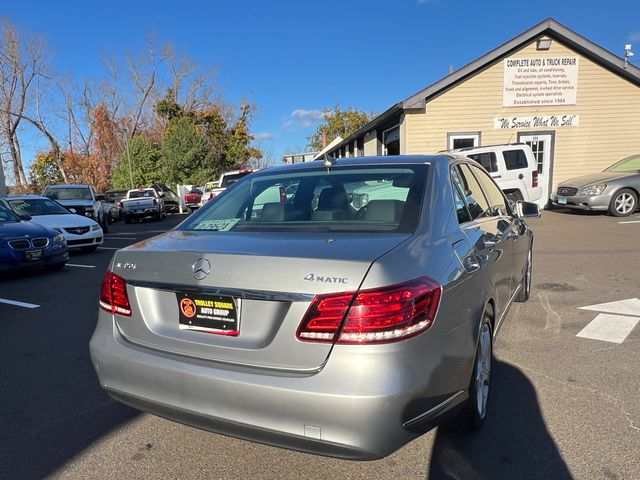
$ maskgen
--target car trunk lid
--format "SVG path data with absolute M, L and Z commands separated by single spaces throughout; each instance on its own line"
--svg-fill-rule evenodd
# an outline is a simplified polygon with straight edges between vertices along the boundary
M 314 296 L 318 294 L 357 290 L 373 261 L 411 236 L 406 234 L 244 233 L 174 231 L 139 243 L 117 252 L 112 265 L 113 272 L 126 279 L 133 313 L 132 317 L 115 316 L 118 329 L 131 342 L 166 351 L 219 362 L 276 369 L 310 371 L 318 368 L 325 362 L 332 344 L 297 341 L 296 332 Z M 179 300 L 185 293 L 192 298 L 216 298 L 221 301 L 230 300 L 236 303 L 239 320 L 239 334 L 234 336 L 179 329 Z M 209 273 L 194 272 L 194 267 L 201 259 L 207 261 Z

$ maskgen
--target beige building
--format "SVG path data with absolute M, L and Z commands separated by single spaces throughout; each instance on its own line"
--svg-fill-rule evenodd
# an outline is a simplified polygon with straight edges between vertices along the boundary
M 368 155 L 429 154 L 452 148 L 520 142 L 530 144 L 538 160 L 539 180 L 548 195 L 557 184 L 573 176 L 600 171 L 623 157 L 640 152 L 640 69 L 553 20 L 548 19 L 414 95 L 394 105 L 357 132 L 336 145 L 329 153 L 341 157 Z

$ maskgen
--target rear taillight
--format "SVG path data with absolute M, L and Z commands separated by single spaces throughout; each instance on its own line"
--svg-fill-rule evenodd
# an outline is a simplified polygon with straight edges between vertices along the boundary
M 99 304 L 102 309 L 108 312 L 126 316 L 131 316 L 131 308 L 127 292 L 125 280 L 112 272 L 108 271 L 103 279 Z
M 532 188 L 538 187 L 538 172 L 539 171 L 536 170 L 532 171 Z
M 157 206 L 158 204 L 158 200 L 155 198 L 153 198 L 153 202 L 154 206 Z
M 297 332 L 298 339 L 305 341 L 330 342 L 360 344 L 390 342 L 408 338 L 429 329 L 433 324 L 439 305 L 442 289 L 438 283 L 425 277 L 397 285 L 362 291 L 358 293 L 351 292 L 320 295 L 315 297 L 304 318 Z

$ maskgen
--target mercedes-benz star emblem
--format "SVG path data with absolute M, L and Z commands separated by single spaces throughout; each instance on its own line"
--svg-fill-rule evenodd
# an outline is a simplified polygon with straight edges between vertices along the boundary
M 200 258 L 193 264 L 192 268 L 194 277 L 198 280 L 202 280 L 210 274 L 211 270 L 211 264 L 208 260 L 204 258 Z

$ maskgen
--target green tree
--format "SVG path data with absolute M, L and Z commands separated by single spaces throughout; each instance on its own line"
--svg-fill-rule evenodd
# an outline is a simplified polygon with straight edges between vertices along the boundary
M 133 178 L 134 187 L 140 187 L 147 186 L 156 182 L 165 181 L 161 171 L 162 159 L 162 152 L 161 147 L 142 135 L 135 135 L 131 140 L 128 147 L 131 160 L 131 171 Z M 128 159 L 127 158 L 126 151 L 119 156 L 119 160 L 112 173 L 112 182 L 113 188 L 127 189 L 131 188 L 131 184 Z
M 162 171 L 167 183 L 172 184 L 182 183 L 189 184 L 201 184 L 209 180 L 213 174 L 211 151 L 201 128 L 191 116 L 178 116 L 170 120 L 165 131 L 162 148 Z
M 224 160 L 221 166 L 222 170 L 226 170 L 244 167 L 253 159 L 259 160 L 262 156 L 262 152 L 251 145 L 255 137 L 249 131 L 249 123 L 250 117 L 253 112 L 253 107 L 246 103 L 241 106 L 241 114 L 238 120 L 228 129 L 225 144 L 223 155 Z
M 331 109 L 327 108 L 323 109 L 323 122 L 317 126 L 316 131 L 307 138 L 309 147 L 316 152 L 324 148 L 323 139 L 328 143 L 334 140 L 338 135 L 344 139 L 368 123 L 378 114 L 374 112 L 367 113 L 355 108 L 349 108 L 342 110 L 338 103 Z
M 59 169 L 56 157 L 51 151 L 37 153 L 34 161 L 30 167 L 30 176 L 29 180 L 32 185 L 36 186 L 40 191 L 48 185 L 63 183 L 63 178 Z

